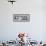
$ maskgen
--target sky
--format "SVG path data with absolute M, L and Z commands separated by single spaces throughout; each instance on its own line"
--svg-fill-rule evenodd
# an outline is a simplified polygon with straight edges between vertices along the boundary
M 43 41 L 46 40 L 46 2 L 45 4 L 46 1 L 44 0 L 16 0 L 16 1 L 13 5 L 9 2 L 7 1 L 9 0 L 0 0 L 0 41 L 3 40 L 15 40 L 19 32 L 23 32 L 27 33 L 31 35 L 30 37 L 34 40 L 40 41 L 43 40 Z M 30 22 L 26 22 L 24 23 L 25 22 L 20 23 L 22 22 L 13 22 L 13 14 L 30 14 Z

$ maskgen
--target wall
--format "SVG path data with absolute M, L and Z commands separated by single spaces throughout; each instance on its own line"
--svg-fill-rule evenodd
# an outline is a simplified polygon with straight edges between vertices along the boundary
M 45 22 L 46 18 L 46 15 L 45 10 L 46 12 L 45 5 L 45 0 L 44 1 L 42 0 L 17 0 L 16 3 L 15 2 L 13 6 L 12 4 L 7 2 L 7 0 L 0 0 L 0 40 L 8 40 L 15 39 L 17 36 L 18 32 L 26 32 L 30 34 L 31 34 L 31 38 L 39 41 L 42 40 L 46 40 L 45 34 L 46 36 L 45 31 L 46 33 L 45 29 L 46 31 L 46 20 Z M 23 23 L 19 22 L 19 23 L 11 21 L 13 20 L 13 14 L 31 14 L 31 21 L 26 23 Z

